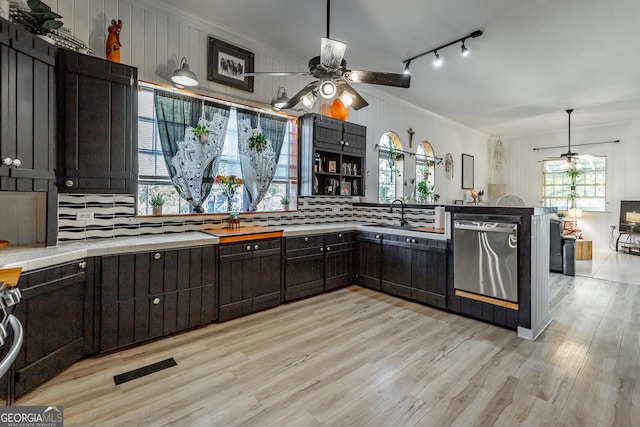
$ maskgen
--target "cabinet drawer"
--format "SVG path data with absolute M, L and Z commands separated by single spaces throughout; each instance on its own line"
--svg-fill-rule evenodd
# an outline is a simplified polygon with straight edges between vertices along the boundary
M 261 251 L 272 251 L 276 250 L 279 251 L 281 247 L 281 243 L 280 239 L 265 239 L 263 240 L 256 240 L 239 243 L 227 244 L 220 245 L 219 252 L 220 258 L 236 255 Z
M 286 237 L 285 241 L 287 256 L 291 250 L 295 250 L 312 248 L 321 247 L 323 246 L 323 234 L 316 234 L 314 235 L 301 236 L 291 237 Z
M 345 231 L 347 232 L 343 232 L 329 233 L 325 234 L 325 245 L 331 245 L 341 243 L 351 242 L 353 239 L 353 233 L 349 231 Z

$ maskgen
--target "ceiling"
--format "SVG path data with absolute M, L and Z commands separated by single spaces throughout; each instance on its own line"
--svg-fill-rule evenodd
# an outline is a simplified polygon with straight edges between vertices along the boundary
M 459 44 L 440 51 L 445 62 L 440 69 L 433 68 L 433 54 L 412 62 L 412 80 L 410 89 L 377 87 L 412 104 L 492 135 L 522 135 L 567 127 L 566 108 L 574 108 L 572 126 L 593 125 L 640 118 L 640 0 L 398 0 L 342 0 L 331 3 L 331 37 L 346 42 L 348 46 L 345 57 L 351 69 L 393 72 L 402 72 L 403 60 L 464 36 L 477 29 L 484 30 L 484 36 L 466 41 L 471 54 L 465 58 L 461 57 Z M 304 61 L 319 54 L 320 38 L 326 35 L 326 2 L 321 0 L 181 0 L 180 8 L 261 41 Z M 301 88 L 286 88 L 292 94 Z

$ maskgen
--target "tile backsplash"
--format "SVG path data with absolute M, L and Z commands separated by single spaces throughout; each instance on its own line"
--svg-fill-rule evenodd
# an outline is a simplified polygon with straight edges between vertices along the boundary
M 46 221 L 46 193 L 42 192 L 0 192 L 0 240 L 5 240 L 9 241 L 11 245 L 22 245 L 40 243 L 45 243 Z

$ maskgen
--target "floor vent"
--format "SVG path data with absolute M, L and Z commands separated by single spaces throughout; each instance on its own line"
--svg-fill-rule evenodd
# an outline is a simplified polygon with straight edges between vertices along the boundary
M 137 369 L 113 376 L 116 385 L 119 385 L 123 383 L 137 379 L 142 377 L 177 365 L 177 363 L 174 358 L 169 358 Z

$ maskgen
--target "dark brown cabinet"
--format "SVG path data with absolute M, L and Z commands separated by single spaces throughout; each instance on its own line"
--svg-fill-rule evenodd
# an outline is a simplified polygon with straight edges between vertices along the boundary
M 0 18 L 0 190 L 23 191 L 54 191 L 56 157 L 55 153 L 56 131 L 56 90 L 55 71 L 57 48 L 34 35 Z
M 285 242 L 285 275 L 284 300 L 289 301 L 350 285 L 353 281 L 353 258 L 355 245 L 352 232 L 337 232 L 304 236 L 286 237 Z
M 74 52 L 60 48 L 58 60 L 58 130 L 59 134 L 58 175 L 58 187 L 61 192 L 113 193 L 136 194 L 137 183 L 137 68 Z
M 382 237 L 381 233 L 369 232 L 359 231 L 356 236 L 355 277 L 356 284 L 375 290 L 381 290 Z
M 275 239 L 254 240 L 236 243 L 221 244 L 219 248 L 219 294 L 220 306 L 219 321 L 225 321 L 274 307 L 280 304 L 281 296 L 281 238 Z
M 16 307 L 14 313 L 23 325 L 24 333 L 24 343 L 13 368 L 15 372 L 14 383 L 14 397 L 18 397 L 55 376 L 83 356 L 93 352 L 93 297 L 93 280 L 88 278 L 92 271 L 92 259 L 76 261 L 48 268 L 27 272 L 22 275 L 18 285 L 22 293 L 22 300 Z
M 300 119 L 301 126 L 300 137 L 300 195 L 346 195 L 365 196 L 364 179 L 364 168 L 366 164 L 366 127 L 351 123 L 341 121 L 317 114 L 307 114 Z
M 411 295 L 410 299 L 441 308 L 446 308 L 447 279 L 447 263 L 448 253 L 446 241 L 419 238 L 421 239 L 412 239 L 411 274 Z
M 206 246 L 186 249 L 148 252 L 142 253 L 107 256 L 101 258 L 100 274 L 101 296 L 101 318 L 100 351 L 105 351 L 169 334 L 209 323 L 217 319 L 217 287 L 216 246 Z
M 404 236 L 388 235 L 383 235 L 382 244 L 381 290 L 387 293 L 407 299 L 411 299 L 411 292 L 412 276 L 411 272 L 412 262 L 412 249 L 411 238 L 405 238 Z

